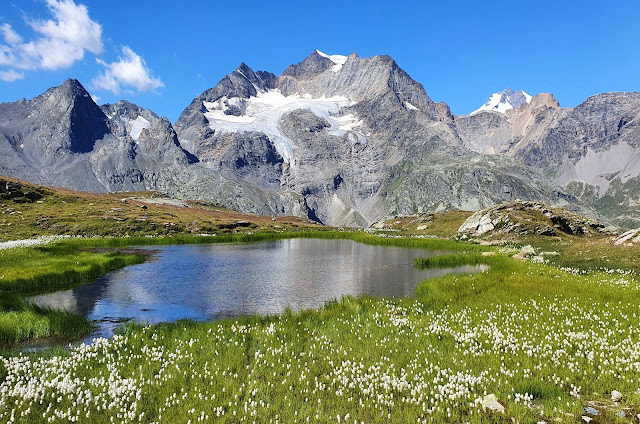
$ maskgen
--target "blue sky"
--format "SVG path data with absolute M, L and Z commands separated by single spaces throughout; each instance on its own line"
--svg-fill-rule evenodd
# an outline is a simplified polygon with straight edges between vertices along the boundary
M 563 106 L 575 106 L 591 95 L 606 91 L 640 91 L 640 2 L 630 1 L 472 1 L 415 1 L 261 1 L 225 2 L 210 1 L 52 0 L 5 0 L 0 8 L 0 102 L 33 97 L 70 77 L 77 78 L 102 104 L 124 98 L 170 118 L 173 122 L 196 95 L 211 87 L 243 61 L 256 70 L 267 70 L 279 75 L 288 65 L 301 61 L 316 48 L 329 54 L 390 55 L 416 80 L 422 84 L 432 100 L 447 102 L 455 114 L 466 114 L 480 106 L 494 92 L 507 87 L 524 90 L 531 94 L 551 91 Z

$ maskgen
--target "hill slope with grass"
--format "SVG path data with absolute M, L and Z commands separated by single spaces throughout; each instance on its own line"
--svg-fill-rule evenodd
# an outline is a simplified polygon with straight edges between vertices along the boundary
M 46 235 L 58 235 L 92 237 L 130 237 L 217 234 L 252 231 L 276 231 L 320 226 L 303 218 L 285 216 L 276 218 L 241 213 L 220 207 L 210 202 L 196 201 L 185 201 L 171 198 L 158 192 L 96 194 L 62 189 L 48 188 L 0 176 L 0 242 L 4 241 L 24 239 Z

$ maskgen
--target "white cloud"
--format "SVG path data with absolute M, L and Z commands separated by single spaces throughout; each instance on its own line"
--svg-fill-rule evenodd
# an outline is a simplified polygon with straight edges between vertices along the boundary
M 33 20 L 28 22 L 37 35 L 34 39 L 28 42 L 23 42 L 22 37 L 14 31 L 10 24 L 3 24 L 0 28 L 6 45 L 0 44 L 0 66 L 16 69 L 27 70 L 45 69 L 52 70 L 67 68 L 83 58 L 86 51 L 99 55 L 103 49 L 101 25 L 94 21 L 89 16 L 88 9 L 85 5 L 77 4 L 72 0 L 45 0 L 52 17 L 48 20 Z
M 100 64 L 106 67 L 105 71 L 91 81 L 94 87 L 110 91 L 118 95 L 124 87 L 133 88 L 140 92 L 154 92 L 159 88 L 164 87 L 164 83 L 158 78 L 152 76 L 150 70 L 147 66 L 145 61 L 128 46 L 122 46 L 123 55 L 117 62 L 107 63 L 99 59 L 95 60 Z
M 35 31 L 43 35 L 40 39 L 27 44 L 29 55 L 36 58 L 42 68 L 51 70 L 70 67 L 74 62 L 83 58 L 85 49 L 97 55 L 102 53 L 103 46 L 102 39 L 102 26 L 89 18 L 88 9 L 84 4 L 76 5 L 73 0 L 46 0 L 48 7 L 54 18 L 53 20 L 31 22 L 30 24 Z
M 97 104 L 99 103 L 101 99 L 100 97 L 95 95 L 91 95 L 92 100 Z
M 7 71 L 0 71 L 0 80 L 8 82 L 11 82 L 22 79 L 24 78 L 24 74 L 16 71 L 12 69 L 11 69 Z
M 13 29 L 11 25 L 10 25 L 6 23 L 0 26 L 0 31 L 2 31 L 4 39 L 5 39 L 6 43 L 11 44 L 9 45 L 21 43 L 22 41 L 22 37 L 16 33 Z

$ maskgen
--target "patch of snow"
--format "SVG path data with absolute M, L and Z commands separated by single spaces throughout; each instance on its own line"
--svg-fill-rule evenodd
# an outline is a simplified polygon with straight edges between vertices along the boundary
M 358 119 L 352 114 L 349 114 L 341 116 L 337 116 L 331 117 L 337 121 L 339 125 L 338 130 L 341 131 L 354 131 L 354 129 L 363 125 L 363 121 Z
M 409 102 L 405 101 L 404 103 L 407 110 L 420 110 Z
M 4 242 L 0 242 L 0 250 L 4 250 L 18 248 L 38 246 L 46 245 L 52 243 L 56 242 L 65 238 L 70 238 L 73 236 L 67 235 L 64 236 L 58 235 L 54 236 L 41 236 L 36 238 L 28 239 L 16 240 Z
M 328 55 L 316 49 L 316 52 L 321 56 L 329 59 L 335 64 L 332 68 L 333 73 L 334 72 L 339 72 L 342 67 L 348 58 L 347 56 L 341 55 Z
M 609 187 L 610 183 L 606 176 L 617 173 L 623 183 L 636 176 L 640 175 L 640 149 L 635 148 L 627 143 L 621 142 L 611 147 L 607 150 L 595 152 L 592 148 L 588 147 L 585 155 L 580 158 L 575 164 L 567 161 L 559 171 L 557 176 L 554 181 L 561 186 L 565 186 L 571 180 L 581 181 L 600 188 L 600 193 L 605 193 Z
M 273 142 L 276 149 L 286 162 L 294 169 L 296 164 L 293 155 L 293 141 L 286 136 L 280 129 L 279 124 L 282 117 L 289 112 L 300 109 L 310 110 L 313 114 L 328 121 L 337 132 L 342 124 L 354 126 L 352 117 L 341 123 L 331 116 L 338 113 L 342 107 L 350 106 L 355 103 L 346 98 L 337 96 L 331 97 L 312 98 L 309 94 L 300 95 L 284 96 L 278 89 L 263 92 L 259 92 L 257 96 L 246 99 L 221 99 L 216 102 L 202 102 L 207 111 L 204 115 L 208 119 L 210 127 L 215 130 L 226 132 L 249 132 L 254 131 L 264 133 Z M 243 106 L 244 114 L 241 116 L 225 115 L 224 112 L 227 108 L 225 100 L 229 103 L 233 101 L 244 102 Z M 347 130 L 341 130 L 343 134 Z
M 18 146 L 22 149 L 24 148 L 24 144 L 22 143 Z
M 139 136 L 143 129 L 149 128 L 151 125 L 149 121 L 139 114 L 135 120 L 129 120 L 128 124 L 129 128 L 129 133 L 131 137 L 136 141 L 139 137 Z

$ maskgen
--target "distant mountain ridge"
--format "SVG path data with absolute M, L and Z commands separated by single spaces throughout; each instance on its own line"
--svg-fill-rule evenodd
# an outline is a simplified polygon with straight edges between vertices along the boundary
M 561 109 L 551 95 L 539 94 L 532 98 L 525 93 L 506 90 L 484 109 L 468 116 L 454 116 L 445 102 L 432 102 L 421 84 L 413 80 L 390 56 L 328 55 L 315 49 L 307 58 L 288 67 L 280 76 L 242 65 L 191 101 L 175 124 L 127 101 L 97 106 L 80 83 L 72 79 L 31 100 L 0 104 L 0 173 L 40 183 L 92 191 L 159 190 L 185 198 L 209 200 L 241 211 L 271 215 L 294 214 L 332 225 L 366 226 L 388 217 L 432 210 L 459 209 L 474 210 L 517 198 L 540 201 L 604 216 L 629 227 L 640 219 L 635 200 L 639 102 L 636 93 L 608 93 L 591 98 L 575 109 Z M 628 206 L 612 208 L 608 196 L 625 199 L 628 193 Z M 613 158 L 625 157 L 625 165 L 610 165 Z M 594 174 L 587 171 L 596 163 L 602 164 Z

